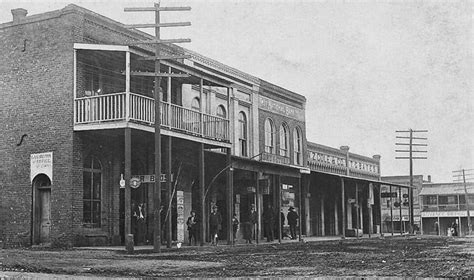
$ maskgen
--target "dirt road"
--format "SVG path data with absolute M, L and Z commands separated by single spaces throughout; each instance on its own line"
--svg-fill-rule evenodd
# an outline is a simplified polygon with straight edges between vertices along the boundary
M 9 249 L 0 251 L 0 271 L 11 271 L 77 275 L 87 276 L 158 277 L 250 277 L 254 276 L 271 277 L 295 276 L 300 277 L 347 276 L 438 277 L 455 277 L 474 278 L 474 238 L 456 238 L 417 236 L 409 237 L 393 237 L 365 239 L 350 239 L 334 241 L 325 241 L 305 243 L 263 244 L 258 246 L 252 245 L 185 248 L 165 249 L 160 255 L 147 250 L 128 255 L 123 251 L 70 249 L 66 250 Z

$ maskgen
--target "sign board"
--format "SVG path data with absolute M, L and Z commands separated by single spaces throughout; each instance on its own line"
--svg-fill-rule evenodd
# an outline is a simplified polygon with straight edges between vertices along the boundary
M 39 174 L 44 174 L 48 176 L 52 183 L 53 179 L 53 152 L 44 152 L 46 153 L 31 154 L 30 157 L 30 181 L 32 182 L 35 177 Z
M 399 197 L 398 196 L 397 192 L 382 192 L 381 195 L 382 198 Z
M 139 178 L 133 177 L 135 178 L 131 178 L 130 181 L 130 187 L 134 188 L 138 188 L 140 186 L 141 182 Z
M 156 176 L 153 174 L 149 175 L 134 175 L 131 177 L 137 178 L 139 179 L 141 183 L 154 183 L 155 181 Z M 166 174 L 161 174 L 160 177 L 160 182 L 166 182 Z M 172 173 L 171 180 L 172 182 L 173 180 L 173 175 Z
M 355 203 L 356 202 L 354 198 L 349 198 L 348 201 L 348 203 Z
M 185 223 L 184 202 L 184 192 L 182 191 L 178 191 L 176 192 L 177 204 L 177 241 L 180 242 L 184 242 L 185 228 Z
M 434 211 L 430 211 L 432 212 L 421 212 L 421 216 L 422 218 L 439 217 L 451 217 L 455 218 L 462 217 L 467 217 L 467 211 L 440 211 L 438 212 Z

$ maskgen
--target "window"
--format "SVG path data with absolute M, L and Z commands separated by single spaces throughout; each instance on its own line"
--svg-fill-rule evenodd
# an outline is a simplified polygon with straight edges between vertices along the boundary
M 85 160 L 84 164 L 83 179 L 83 220 L 84 226 L 89 227 L 100 227 L 101 215 L 101 196 L 102 174 L 100 162 L 92 157 Z
M 289 157 L 288 148 L 289 137 L 287 125 L 283 124 L 280 126 L 280 133 L 279 131 L 280 137 L 280 148 L 279 150 L 280 156 Z
M 273 123 L 271 119 L 266 119 L 265 122 L 264 126 L 265 128 L 265 152 L 270 153 L 274 153 L 274 127 Z
M 301 131 L 299 127 L 296 127 L 294 130 L 293 137 L 294 135 L 294 163 L 297 165 L 302 165 L 302 146 L 303 148 L 302 141 L 302 135 Z
M 195 97 L 192 101 L 191 105 L 191 109 L 196 111 L 200 111 L 200 99 L 197 97 Z
M 244 112 L 240 112 L 239 115 L 239 137 L 240 155 L 243 156 L 247 157 L 247 120 L 246 116 Z
M 223 105 L 219 105 L 217 108 L 216 113 L 217 116 L 222 118 L 226 118 L 226 110 L 224 106 Z

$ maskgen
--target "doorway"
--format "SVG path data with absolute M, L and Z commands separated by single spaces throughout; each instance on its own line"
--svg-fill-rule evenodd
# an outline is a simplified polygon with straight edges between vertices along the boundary
M 44 244 L 50 242 L 51 222 L 51 182 L 48 176 L 44 174 L 40 174 L 35 177 L 33 181 L 33 235 L 32 233 L 33 240 L 33 244 Z

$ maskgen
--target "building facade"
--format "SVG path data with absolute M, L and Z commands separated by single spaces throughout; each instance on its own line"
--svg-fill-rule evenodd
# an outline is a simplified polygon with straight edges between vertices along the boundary
M 452 235 L 451 228 L 456 227 L 459 235 L 463 236 L 469 234 L 468 221 L 468 216 L 470 216 L 471 222 L 471 228 L 474 221 L 473 217 L 474 209 L 474 184 L 468 183 L 465 185 L 461 183 L 425 183 L 419 195 L 421 210 L 421 228 L 423 234 L 445 235 Z

